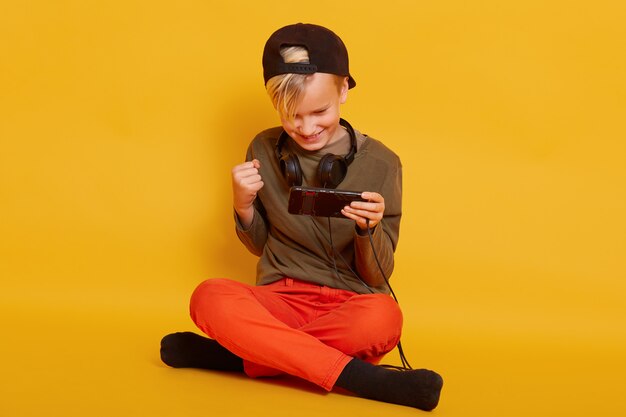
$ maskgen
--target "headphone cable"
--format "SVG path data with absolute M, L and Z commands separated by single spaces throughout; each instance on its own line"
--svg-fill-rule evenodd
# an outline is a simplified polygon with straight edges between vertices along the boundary
M 338 255 L 347 269 L 351 272 L 353 276 L 357 277 L 358 281 L 366 288 L 368 292 L 373 294 L 374 292 L 366 283 L 361 280 L 357 272 L 354 271 L 350 265 L 343 256 L 334 246 L 332 238 L 332 230 L 329 216 L 328 221 L 329 235 L 330 239 L 326 237 L 325 233 L 321 230 L 319 226 L 312 216 L 311 218 L 312 222 L 320 234 L 326 241 L 330 245 L 331 249 L 331 257 L 333 264 L 334 271 L 338 279 L 342 281 L 352 292 L 358 293 L 359 291 L 355 290 L 350 283 L 343 278 L 339 272 L 336 264 L 335 255 Z
M 326 237 L 313 217 L 311 217 L 313 224 L 330 245 L 331 249 L 331 257 L 335 274 L 341 281 L 355 292 L 349 284 L 339 273 L 336 263 L 335 257 L 335 253 L 337 254 L 349 270 L 367 289 L 371 293 L 375 293 L 360 277 L 357 272 L 352 269 L 349 264 L 339 251 L 334 246 L 332 236 L 332 230 L 330 217 L 328 217 L 329 238 Z M 371 229 L 369 227 L 369 219 L 366 219 L 367 231 L 371 249 L 378 268 L 392 296 L 398 305 L 399 303 L 398 299 L 383 269 L 374 245 Z M 397 346 L 402 366 L 389 365 L 383 364 L 379 366 L 402 371 L 413 369 L 407 359 L 402 346 L 401 340 L 399 340 Z
M 368 235 L 371 249 L 380 272 L 395 301 L 399 305 L 398 299 L 382 267 L 376 251 L 370 227 L 369 226 L 369 220 L 370 219 L 366 218 L 366 222 L 367 230 Z M 390 365 L 381 365 L 381 366 L 398 370 L 411 370 L 413 369 L 409 363 L 404 353 L 402 345 L 400 339 L 397 346 L 402 365 L 401 367 Z

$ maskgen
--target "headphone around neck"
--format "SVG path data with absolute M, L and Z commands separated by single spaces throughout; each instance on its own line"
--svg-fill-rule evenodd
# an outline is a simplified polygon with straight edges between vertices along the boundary
M 318 164 L 317 173 L 317 177 L 322 187 L 327 188 L 335 188 L 342 182 L 346 175 L 348 170 L 348 166 L 353 162 L 357 149 L 357 144 L 355 131 L 349 123 L 344 119 L 340 119 L 339 124 L 345 127 L 350 137 L 351 144 L 349 153 L 344 156 L 337 155 L 329 153 L 323 156 Z M 279 162 L 281 171 L 289 186 L 297 186 L 302 185 L 303 174 L 299 161 L 296 155 L 289 153 L 283 154 L 282 149 L 289 135 L 283 130 L 277 141 L 275 151 L 276 156 Z

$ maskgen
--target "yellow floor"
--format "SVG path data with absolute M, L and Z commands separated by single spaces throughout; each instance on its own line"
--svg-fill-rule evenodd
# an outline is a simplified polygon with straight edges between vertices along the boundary
M 4 358 L 0 391 L 0 416 L 8 416 L 249 416 L 346 416 L 417 415 L 422 411 L 352 397 L 336 393 L 327 394 L 309 384 L 289 378 L 252 380 L 240 375 L 196 370 L 171 369 L 160 363 L 158 353 L 159 338 L 171 330 L 194 330 L 191 321 L 185 317 L 183 299 L 178 306 L 148 310 L 144 299 L 135 308 L 116 306 L 59 304 L 35 308 L 30 304 L 20 304 L 3 302 L 2 311 L 4 336 L 0 349 L 0 357 Z M 546 340 L 529 342 L 513 335 L 453 333 L 453 329 L 417 328 L 415 321 L 408 321 L 403 342 L 413 366 L 428 366 L 441 372 L 446 380 L 440 406 L 432 413 L 442 416 L 624 416 L 626 408 L 623 398 L 625 361 L 623 346 L 613 348 L 599 340 L 595 345 L 590 340 L 567 344 Z M 397 363 L 397 351 L 387 357 L 389 363 Z M 172 313 L 172 307 L 180 307 L 180 313 Z

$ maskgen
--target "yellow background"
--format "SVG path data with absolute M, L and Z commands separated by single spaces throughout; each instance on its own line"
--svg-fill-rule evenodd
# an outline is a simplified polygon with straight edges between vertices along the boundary
M 441 371 L 446 381 L 437 416 L 624 416 L 626 360 L 626 28 L 626 7 L 622 1 L 386 1 L 244 2 L 115 0 L 105 1 L 3 1 L 0 13 L 0 308 L 2 377 L 0 383 L 0 416 L 220 415 L 415 415 L 416 410 L 321 392 L 307 384 L 287 379 L 252 381 L 242 376 L 166 368 L 158 359 L 159 338 L 170 331 L 195 329 L 187 315 L 187 299 L 197 283 L 208 277 L 229 277 L 252 283 L 255 260 L 234 237 L 231 211 L 230 168 L 241 160 L 253 134 L 279 122 L 262 87 L 261 54 L 265 40 L 277 27 L 300 21 L 322 24 L 336 31 L 347 44 L 357 88 L 352 91 L 342 113 L 358 129 L 385 142 L 401 156 L 404 166 L 404 215 L 393 282 L 405 314 L 404 348 L 412 365 Z M 396 352 L 387 361 L 398 363 Z

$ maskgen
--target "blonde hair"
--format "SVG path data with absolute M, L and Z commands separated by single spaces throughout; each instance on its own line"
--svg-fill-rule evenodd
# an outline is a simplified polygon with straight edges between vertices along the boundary
M 306 81 L 310 74 L 304 74 L 288 73 L 278 75 L 269 79 L 266 84 L 266 90 L 275 108 L 281 116 L 289 120 L 295 119 L 297 107 L 300 101 L 305 88 Z M 299 46 L 290 46 L 281 48 L 280 53 L 285 63 L 309 63 L 309 56 L 306 48 Z M 336 82 L 339 92 L 344 78 L 346 77 L 336 76 Z

